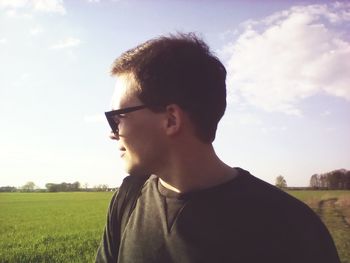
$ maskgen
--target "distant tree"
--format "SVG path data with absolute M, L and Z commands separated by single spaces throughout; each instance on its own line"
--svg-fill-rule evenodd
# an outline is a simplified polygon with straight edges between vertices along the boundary
M 86 192 L 88 189 L 88 183 L 87 182 L 83 184 L 83 188 L 85 189 Z
M 71 187 L 72 191 L 79 191 L 81 186 L 80 182 L 77 181 L 73 183 Z
M 323 188 L 328 188 L 329 186 L 329 184 L 327 178 L 327 174 L 322 174 L 319 176 L 320 180 L 320 187 Z
M 318 174 L 315 174 L 311 176 L 310 181 L 310 187 L 315 188 L 319 188 L 319 178 Z
M 49 192 L 58 192 L 59 190 L 59 188 L 57 184 L 51 183 L 47 183 L 45 186 Z
M 35 183 L 31 181 L 28 182 L 22 186 L 22 190 L 27 192 L 34 191 L 35 187 Z
M 95 192 L 96 191 L 107 191 L 108 189 L 108 185 L 106 184 L 101 184 L 94 187 Z
M 275 186 L 279 187 L 280 188 L 286 188 L 287 186 L 286 180 L 285 180 L 283 176 L 280 175 L 276 177 Z
M 344 185 L 343 189 L 348 189 L 349 191 L 350 187 L 350 170 L 348 170 L 344 173 L 343 178 Z
M 12 186 L 1 186 L 0 188 L 0 192 L 16 192 L 17 190 L 17 188 Z

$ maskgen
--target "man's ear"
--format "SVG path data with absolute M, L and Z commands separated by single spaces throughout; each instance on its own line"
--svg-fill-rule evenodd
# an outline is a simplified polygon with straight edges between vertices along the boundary
M 166 115 L 164 125 L 165 130 L 167 135 L 173 135 L 178 134 L 181 129 L 181 126 L 183 122 L 184 114 L 183 110 L 176 104 L 170 104 L 166 106 Z

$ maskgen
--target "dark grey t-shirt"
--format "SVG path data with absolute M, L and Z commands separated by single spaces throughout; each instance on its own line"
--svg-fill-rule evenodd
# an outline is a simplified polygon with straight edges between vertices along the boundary
M 159 186 L 158 178 L 153 176 L 147 181 L 137 202 L 136 206 L 122 235 L 119 250 L 118 262 L 182 262 L 236 262 L 241 263 L 260 262 L 279 263 L 284 262 L 313 263 L 339 262 L 334 244 L 326 228 L 313 211 L 304 204 L 280 190 L 258 179 L 238 167 L 239 176 L 224 184 L 208 189 L 184 195 L 173 196 Z

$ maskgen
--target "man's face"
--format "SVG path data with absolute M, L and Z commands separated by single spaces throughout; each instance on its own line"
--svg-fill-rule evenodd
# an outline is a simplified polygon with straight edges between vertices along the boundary
M 147 108 L 135 111 L 121 116 L 119 126 L 119 136 L 114 137 L 118 140 L 118 145 L 125 168 L 128 173 L 142 176 L 142 175 L 153 173 L 157 172 L 157 167 L 162 163 L 161 159 L 164 152 L 164 145 L 163 143 L 164 135 L 162 127 L 162 114 L 153 112 Z M 127 74 L 117 75 L 114 94 L 112 98 L 112 108 L 113 110 L 136 106 L 143 105 L 143 104 L 138 98 L 135 93 L 135 86 L 136 84 L 133 78 Z

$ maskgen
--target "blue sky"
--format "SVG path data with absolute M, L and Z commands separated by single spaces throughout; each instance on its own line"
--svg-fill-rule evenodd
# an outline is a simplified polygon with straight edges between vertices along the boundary
M 102 0 L 98 1 L 20 0 L 0 0 L 0 185 L 20 186 L 29 181 L 33 181 L 42 188 L 48 182 L 55 183 L 79 181 L 90 186 L 99 184 L 118 185 L 124 176 L 116 144 L 108 139 L 109 128 L 102 112 L 109 110 L 114 81 L 108 74 L 109 68 L 114 59 L 124 51 L 153 37 L 178 31 L 185 32 L 195 32 L 204 39 L 227 67 L 228 109 L 220 124 L 214 145 L 217 153 L 228 164 L 246 169 L 258 177 L 273 184 L 278 175 L 284 176 L 289 186 L 307 186 L 311 175 L 341 168 L 350 169 L 350 34 L 350 5 L 344 1 L 155 1 Z

